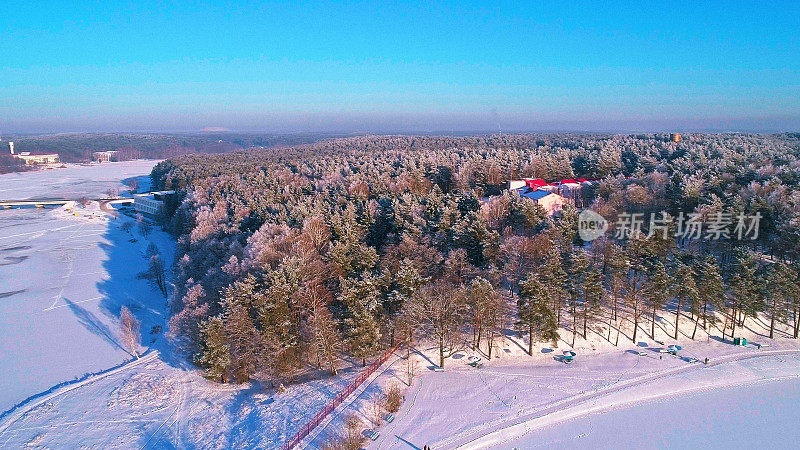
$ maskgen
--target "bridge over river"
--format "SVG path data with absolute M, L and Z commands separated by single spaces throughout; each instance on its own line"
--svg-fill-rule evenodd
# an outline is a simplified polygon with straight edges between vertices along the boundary
M 42 208 L 56 208 L 64 205 L 74 200 L 59 198 L 49 198 L 45 199 L 11 200 L 0 200 L 0 209 L 19 209 Z M 102 209 L 107 210 L 109 204 L 132 204 L 134 200 L 133 198 L 116 197 L 118 198 L 110 198 L 88 199 L 91 201 L 95 201 L 99 202 Z

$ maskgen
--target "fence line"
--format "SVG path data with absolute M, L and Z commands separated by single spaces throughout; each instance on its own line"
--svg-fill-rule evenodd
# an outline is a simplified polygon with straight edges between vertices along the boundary
M 384 352 L 381 356 L 371 363 L 352 381 L 348 385 L 345 389 L 340 392 L 331 400 L 291 438 L 282 446 L 282 450 L 290 450 L 299 444 L 301 440 L 308 436 L 324 419 L 379 368 L 383 365 L 396 350 L 396 346 Z

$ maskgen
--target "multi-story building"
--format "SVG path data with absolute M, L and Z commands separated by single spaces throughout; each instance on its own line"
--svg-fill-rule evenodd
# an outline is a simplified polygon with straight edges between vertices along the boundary
M 22 152 L 15 156 L 20 159 L 24 161 L 26 165 L 50 164 L 54 164 L 59 162 L 59 154 L 40 154 L 32 155 L 28 152 Z
M 149 193 L 136 194 L 134 198 L 134 208 L 135 212 L 140 213 L 144 216 L 151 218 L 158 216 L 162 211 L 166 198 L 174 194 L 174 191 L 158 191 Z
M 117 151 L 99 151 L 97 152 L 93 152 L 92 159 L 97 162 L 110 162 L 116 155 Z

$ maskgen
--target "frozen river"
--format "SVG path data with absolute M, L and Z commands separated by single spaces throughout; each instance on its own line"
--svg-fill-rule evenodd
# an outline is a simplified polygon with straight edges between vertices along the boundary
M 145 237 L 139 234 L 136 227 L 126 231 L 122 224 L 133 219 L 122 216 L 116 219 L 102 216 L 99 220 L 83 220 L 79 217 L 57 218 L 54 210 L 0 210 L 0 353 L 0 414 L 25 399 L 48 389 L 57 384 L 112 367 L 130 359 L 131 355 L 119 344 L 117 319 L 121 305 L 129 307 L 142 321 L 142 341 L 146 344 L 151 337 L 152 326 L 163 321 L 165 299 L 146 282 L 136 276 L 147 268 L 144 253 L 150 241 L 158 245 L 168 262 L 172 259 L 172 241 L 164 232 L 154 231 Z M 48 197 L 100 196 L 108 189 L 124 189 L 123 180 L 135 177 L 145 179 L 157 161 L 133 161 L 91 166 L 79 166 L 18 174 L 0 175 L 0 199 L 22 199 Z
M 149 174 L 152 169 L 159 161 L 153 160 L 137 160 L 121 162 L 85 165 L 69 164 L 62 168 L 57 168 L 28 172 L 1 174 L 0 179 L 0 200 L 19 200 L 53 198 L 63 198 L 75 200 L 83 196 L 94 197 L 106 196 L 106 191 L 113 189 L 120 191 L 128 188 L 121 182 L 135 177 L 143 189 L 149 186 Z

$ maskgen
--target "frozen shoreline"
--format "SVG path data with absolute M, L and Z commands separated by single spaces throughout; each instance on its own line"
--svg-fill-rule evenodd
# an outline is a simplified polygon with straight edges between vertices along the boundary
M 0 261 L 3 265 L 0 275 L 0 363 L 4 380 L 0 387 L 0 413 L 26 399 L 64 383 L 116 366 L 132 358 L 119 342 L 116 331 L 119 308 L 124 305 L 132 309 L 142 324 L 142 341 L 145 346 L 153 345 L 151 327 L 164 323 L 166 301 L 146 281 L 136 278 L 147 267 L 143 255 L 150 241 L 157 245 L 167 261 L 171 261 L 175 242 L 165 233 L 155 229 L 147 238 L 121 228 L 122 223 L 132 221 L 128 217 L 112 218 L 93 204 L 69 212 L 66 207 L 50 210 L 25 209 L 0 211 Z M 0 196 L 17 195 L 26 198 L 41 196 L 56 197 L 104 195 L 103 190 L 123 188 L 122 180 L 133 177 L 147 177 L 155 161 L 132 161 L 99 165 L 0 175 Z

